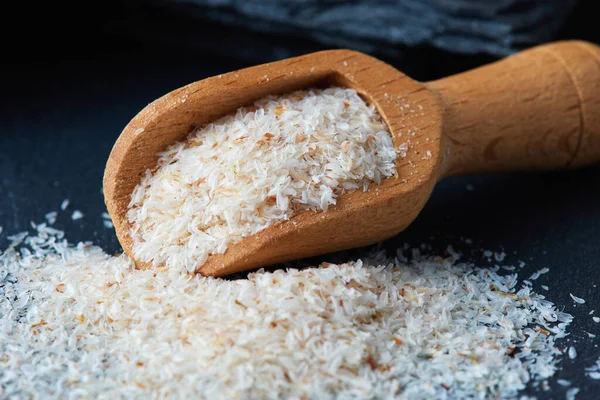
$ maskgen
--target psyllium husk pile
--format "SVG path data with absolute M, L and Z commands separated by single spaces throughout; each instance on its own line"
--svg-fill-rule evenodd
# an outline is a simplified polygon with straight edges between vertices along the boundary
M 61 232 L 40 224 L 36 236 L 27 236 L 21 246 L 9 247 L 0 257 L 0 398 L 151 398 L 260 399 L 301 398 L 320 399 L 349 398 L 357 399 L 508 398 L 516 395 L 529 381 L 540 381 L 553 375 L 560 353 L 553 342 L 563 336 L 572 316 L 562 312 L 528 285 L 519 285 L 515 274 L 501 276 L 496 268 L 484 269 L 456 262 L 453 258 L 425 258 L 409 263 L 398 257 L 370 263 L 359 261 L 298 270 L 252 273 L 247 279 L 227 280 L 190 275 L 167 269 L 138 271 L 126 256 L 110 256 L 91 244 L 68 245 Z
M 148 173 L 134 194 L 129 219 L 136 227 L 139 254 L 157 262 L 156 267 L 142 272 L 125 256 L 111 256 L 90 243 L 69 244 L 62 232 L 51 227 L 53 220 L 35 226 L 36 232 L 13 235 L 11 245 L 0 254 L 0 398 L 66 398 L 335 399 L 511 398 L 531 382 L 540 382 L 554 374 L 560 353 L 554 341 L 564 336 L 572 318 L 533 290 L 527 281 L 519 285 L 516 274 L 500 275 L 498 267 L 484 269 L 458 262 L 456 257 L 407 259 L 379 254 L 369 260 L 297 270 L 259 271 L 244 279 L 226 280 L 189 274 L 209 253 L 223 251 L 229 243 L 306 209 L 326 210 L 343 192 L 362 189 L 395 173 L 395 153 L 388 133 L 376 113 L 349 89 L 301 92 L 258 102 L 254 111 L 241 111 L 193 134 L 188 141 L 164 152 L 158 170 Z
M 368 106 L 353 89 L 330 88 L 323 90 L 298 91 L 281 97 L 268 97 L 192 133 L 185 142 L 175 144 L 162 153 L 156 169 L 147 173 L 133 192 L 128 218 L 131 225 L 135 257 L 158 266 L 165 264 L 192 272 L 202 265 L 210 254 L 224 253 L 229 245 L 304 210 L 325 210 L 336 203 L 337 196 L 359 189 L 366 190 L 370 183 L 376 183 L 396 173 L 396 152 L 389 132 L 373 106 Z

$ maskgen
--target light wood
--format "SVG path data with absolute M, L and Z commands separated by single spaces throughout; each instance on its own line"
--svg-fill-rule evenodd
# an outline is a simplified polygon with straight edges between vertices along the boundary
M 198 272 L 206 275 L 219 276 L 285 261 L 366 245 L 391 237 L 406 228 L 417 216 L 429 197 L 436 182 L 444 176 L 488 171 L 571 168 L 600 161 L 600 48 L 585 42 L 560 42 L 535 48 L 481 68 L 429 83 L 416 82 L 387 64 L 362 53 L 346 50 L 325 51 L 241 70 L 196 82 L 167 94 L 146 107 L 127 125 L 113 148 L 106 167 L 104 179 L 105 201 L 124 251 L 132 257 L 132 242 L 125 216 L 132 192 L 145 170 L 156 165 L 158 153 L 174 142 L 184 139 L 193 127 L 205 124 L 269 94 L 278 94 L 313 86 L 341 85 L 356 89 L 368 102 L 375 105 L 389 127 L 396 146 L 409 142 L 408 156 L 397 160 L 398 176 L 387 179 L 379 185 L 371 185 L 367 192 L 358 191 L 341 197 L 336 206 L 325 212 L 304 212 L 231 245 L 225 254 L 211 256 Z M 137 267 L 146 268 L 145 264 L 137 262 Z
M 443 110 L 443 134 L 449 146 L 450 155 L 444 167 L 446 175 L 513 170 L 550 169 L 580 166 L 600 160 L 600 49 L 596 46 L 582 42 L 561 42 L 532 49 L 492 64 L 471 71 L 425 84 L 429 89 L 439 94 Z

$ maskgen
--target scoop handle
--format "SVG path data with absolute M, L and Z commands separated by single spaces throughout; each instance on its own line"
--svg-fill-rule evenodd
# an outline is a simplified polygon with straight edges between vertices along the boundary
M 498 171 L 571 168 L 581 166 L 600 161 L 600 47 L 583 41 L 565 41 L 534 47 L 489 65 L 425 84 L 440 95 L 443 112 L 442 128 L 443 140 L 442 176 Z

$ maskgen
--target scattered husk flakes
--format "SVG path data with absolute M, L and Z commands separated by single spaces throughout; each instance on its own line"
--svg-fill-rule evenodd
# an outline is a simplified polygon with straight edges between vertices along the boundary
M 35 236 L 17 237 L 25 243 L 9 247 L 0 257 L 0 387 L 5 398 L 185 398 L 228 399 L 232 398 L 403 399 L 513 397 L 531 381 L 538 382 L 553 375 L 561 353 L 554 345 L 572 319 L 527 285 L 518 286 L 516 274 L 501 275 L 496 268 L 481 268 L 457 262 L 455 258 L 425 258 L 409 263 L 400 258 L 379 258 L 378 262 L 355 261 L 340 265 L 324 264 L 317 268 L 262 271 L 250 274 L 247 279 L 229 280 L 196 276 L 169 269 L 137 270 L 127 256 L 110 256 L 92 244 L 69 245 L 60 232 L 41 223 Z
M 396 153 L 405 153 L 406 148 L 395 149 L 386 127 L 376 112 L 351 89 L 333 88 L 266 98 L 191 134 L 187 141 L 172 146 L 161 155 L 158 168 L 147 172 L 133 194 L 128 215 L 137 258 L 156 264 L 151 270 L 136 270 L 127 255 L 111 256 L 90 243 L 69 244 L 61 231 L 51 227 L 58 215 L 49 212 L 46 223 L 34 225 L 36 232 L 12 235 L 10 245 L 0 256 L 0 398 L 78 398 L 327 399 L 407 399 L 512 398 L 530 382 L 538 383 L 554 374 L 560 353 L 554 340 L 564 337 L 572 316 L 560 311 L 542 295 L 533 292 L 530 282 L 519 286 L 516 273 L 500 274 L 498 268 L 479 268 L 450 258 L 422 257 L 412 261 L 378 254 L 370 261 L 355 260 L 344 264 L 251 273 L 246 279 L 228 280 L 191 275 L 211 254 L 224 252 L 228 245 L 305 209 L 326 211 L 342 193 L 364 189 L 396 173 Z M 60 207 L 63 213 L 69 205 L 66 199 Z

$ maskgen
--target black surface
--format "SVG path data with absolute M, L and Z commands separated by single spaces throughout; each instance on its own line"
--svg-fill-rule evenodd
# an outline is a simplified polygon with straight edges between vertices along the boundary
M 501 56 L 551 39 L 569 15 L 578 0 L 546 0 L 542 1 L 520 0 L 427 0 L 354 0 L 350 1 L 324 0 L 216 0 L 159 0 L 148 2 L 137 10 L 138 15 L 142 12 L 169 13 L 178 18 L 187 28 L 184 33 L 180 30 L 162 26 L 161 34 L 181 40 L 189 39 L 189 33 L 208 21 L 218 21 L 228 26 L 246 27 L 256 32 L 290 36 L 294 38 L 310 38 L 326 46 L 349 47 L 380 56 L 401 54 L 405 46 L 427 45 L 448 51 L 468 54 L 485 53 Z M 288 58 L 297 41 L 291 40 L 276 50 Z M 144 33 L 150 31 L 147 26 L 139 25 L 134 28 Z
M 67 212 L 60 214 L 56 227 L 66 230 L 68 241 L 90 240 L 112 253 L 121 250 L 112 230 L 103 227 L 101 214 L 104 210 L 101 183 L 104 165 L 113 144 L 122 129 L 141 108 L 164 93 L 195 80 L 244 67 L 246 62 L 220 56 L 209 56 L 186 48 L 133 42 L 117 36 L 88 37 L 85 47 L 70 42 L 46 53 L 32 53 L 23 49 L 4 68 L 0 106 L 0 226 L 4 226 L 4 233 L 0 234 L 0 248 L 6 247 L 6 235 L 28 229 L 30 221 L 40 222 L 47 211 L 58 210 L 63 199 L 69 198 L 71 203 Z M 411 245 L 430 244 L 439 254 L 449 245 L 464 252 L 465 258 L 487 265 L 481 250 L 504 251 L 509 254 L 505 263 L 512 264 L 521 259 L 529 264 L 519 277 L 525 279 L 538 269 L 548 267 L 552 271 L 533 283 L 537 292 L 546 294 L 539 285 L 550 286 L 546 297 L 577 317 L 569 329 L 570 335 L 560 346 L 575 344 L 579 354 L 575 360 L 565 358 L 555 378 L 568 380 L 581 389 L 579 399 L 596 399 L 600 390 L 600 382 L 585 377 L 583 368 L 591 366 L 600 355 L 600 325 L 593 322 L 589 313 L 593 308 L 600 317 L 600 166 L 569 172 L 484 175 L 449 179 L 440 183 L 421 215 L 409 229 L 384 244 L 392 249 L 408 241 Z M 415 71 L 418 78 L 427 79 L 475 66 L 484 61 L 480 58 L 463 58 L 441 53 L 446 66 L 429 57 L 426 49 L 413 54 L 422 57 L 394 62 L 399 69 Z M 553 381 L 549 392 L 527 391 L 539 398 L 564 398 L 565 390 Z M 339 260 L 358 257 L 360 250 L 315 259 Z M 81 221 L 71 221 L 70 214 L 76 208 L 86 215 Z M 575 305 L 568 293 L 587 299 L 585 305 Z M 566 37 L 575 28 L 571 25 L 564 30 Z M 597 334 L 599 338 L 591 339 L 585 332 Z M 464 239 L 473 239 L 474 245 L 468 245 Z

